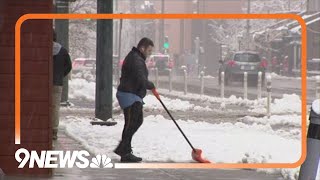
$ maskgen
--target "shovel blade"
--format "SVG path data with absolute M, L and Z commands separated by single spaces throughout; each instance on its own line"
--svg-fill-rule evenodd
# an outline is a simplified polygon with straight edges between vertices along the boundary
M 211 163 L 210 161 L 202 157 L 202 150 L 200 149 L 194 149 L 196 150 L 192 150 L 192 154 L 190 155 L 192 155 L 192 159 L 200 163 Z

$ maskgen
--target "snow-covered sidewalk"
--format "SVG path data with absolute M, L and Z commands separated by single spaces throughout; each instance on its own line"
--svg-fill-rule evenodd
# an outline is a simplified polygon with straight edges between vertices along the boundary
M 241 123 L 237 123 L 233 124 L 229 123 L 212 124 L 204 122 L 195 122 L 191 120 L 185 121 L 179 120 L 178 122 L 196 148 L 197 147 L 201 148 L 204 152 L 204 156 L 216 163 L 292 163 L 296 161 L 300 158 L 301 143 L 299 139 L 285 138 L 277 133 L 268 125 L 257 124 L 249 125 Z M 145 118 L 144 123 L 135 136 L 133 142 L 134 152 L 143 157 L 145 162 L 192 162 L 190 154 L 191 150 L 171 120 L 166 119 L 162 116 L 149 116 Z M 69 116 L 62 120 L 62 125 L 68 134 L 80 142 L 90 151 L 95 154 L 103 153 L 108 155 L 112 159 L 119 158 L 112 152 L 120 139 L 123 126 L 123 117 L 119 116 L 114 119 L 119 123 L 115 126 L 110 127 L 100 126 L 90 126 L 90 119 Z M 294 175 L 298 169 L 293 170 L 273 170 L 272 173 L 282 173 Z

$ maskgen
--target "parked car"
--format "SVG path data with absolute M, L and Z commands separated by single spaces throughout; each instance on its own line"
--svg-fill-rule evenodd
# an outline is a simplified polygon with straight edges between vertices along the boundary
M 72 73 L 76 74 L 82 72 L 92 72 L 90 73 L 95 74 L 96 66 L 96 59 L 92 58 L 78 58 L 74 60 L 73 59 L 72 66 Z
M 262 71 L 262 84 L 264 84 L 265 74 L 265 73 L 267 66 L 267 62 L 261 59 L 258 53 L 257 52 L 249 51 L 240 51 L 233 54 L 232 59 L 224 61 L 220 61 L 219 74 L 219 85 L 221 82 L 220 83 L 221 76 L 221 72 L 225 72 L 225 85 L 231 85 L 229 84 L 235 81 L 242 81 L 243 83 L 244 76 L 244 72 L 247 72 L 248 76 L 248 83 L 251 83 L 257 85 L 258 81 L 258 73 Z
M 170 55 L 164 54 L 154 54 L 156 55 L 151 55 L 147 60 L 146 64 L 147 64 L 148 69 L 154 68 L 158 68 L 158 72 L 161 73 L 167 73 L 168 71 L 168 69 L 173 69 L 174 65 L 173 61 L 170 57 Z

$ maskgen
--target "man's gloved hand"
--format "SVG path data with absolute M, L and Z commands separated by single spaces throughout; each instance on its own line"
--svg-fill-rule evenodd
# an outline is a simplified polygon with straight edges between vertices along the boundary
M 148 80 L 148 85 L 147 89 L 151 90 L 155 88 L 155 86 L 153 82 L 149 81 Z
M 159 100 L 160 100 L 160 96 L 155 87 L 154 89 L 153 87 L 152 91 L 155 97 Z

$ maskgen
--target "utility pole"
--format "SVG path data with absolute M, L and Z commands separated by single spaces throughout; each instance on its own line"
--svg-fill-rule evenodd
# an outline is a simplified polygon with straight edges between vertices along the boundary
M 205 47 L 208 47 L 207 40 L 207 29 L 208 25 L 207 21 L 209 21 L 206 19 L 201 19 L 202 23 L 201 22 L 202 28 L 201 39 L 202 43 L 200 47 L 199 61 L 198 71 L 198 75 L 200 75 L 201 71 L 203 71 L 206 64 L 206 59 L 207 59 L 205 51 Z M 202 13 L 205 14 L 206 12 L 206 0 L 202 0 Z M 199 11 L 200 13 L 200 10 Z
M 113 58 L 113 19 L 102 19 L 97 21 L 97 38 L 96 65 L 97 63 L 96 72 L 96 96 L 95 100 L 96 104 L 95 109 L 95 117 L 105 121 L 112 118 L 112 74 L 113 62 L 112 64 Z M 102 13 L 113 14 L 113 1 L 97 0 L 97 14 L 104 14 Z
M 272 49 L 271 42 L 270 33 L 270 29 L 268 29 L 270 28 L 266 29 L 266 34 L 267 32 L 266 36 L 267 44 L 268 42 L 267 49 L 267 54 L 269 62 L 272 62 L 272 56 L 271 47 Z M 267 69 L 268 72 L 272 72 L 273 71 L 269 68 L 272 66 L 268 66 Z
M 115 20 L 113 20 L 114 26 L 114 30 L 113 28 L 114 32 L 114 40 L 115 44 L 114 42 L 114 47 L 118 47 L 118 43 L 119 43 L 118 41 L 119 37 L 118 39 L 119 35 L 118 33 L 119 25 L 119 21 Z M 114 8 L 115 12 L 113 13 L 119 13 L 118 10 L 118 0 L 113 0 L 114 4 Z M 118 49 L 114 48 L 114 54 L 116 54 L 117 50 Z
M 184 52 L 185 46 L 184 48 L 185 41 L 184 43 L 185 31 L 185 21 L 184 19 L 180 19 L 180 53 L 183 54 Z
M 247 46 L 247 50 L 249 50 L 251 40 L 250 35 L 250 27 L 251 29 L 250 24 L 250 19 L 247 19 L 246 32 L 246 37 L 247 41 L 246 39 Z M 248 14 L 252 13 L 251 12 L 251 0 L 248 0 L 247 13 Z
M 201 74 L 200 73 L 200 53 L 199 55 L 200 51 L 200 38 L 197 36 L 194 41 L 195 45 L 195 52 L 194 52 L 196 60 L 197 70 L 197 75 Z
M 159 40 L 159 50 L 161 51 L 163 47 L 164 41 L 164 33 L 165 35 L 164 30 L 164 19 L 161 19 L 160 21 L 160 25 Z M 165 5 L 164 0 L 161 0 L 161 14 L 164 14 L 165 9 Z
M 116 71 L 115 79 L 116 77 L 117 86 L 119 81 L 120 84 L 120 76 L 121 76 L 120 74 L 121 70 L 119 65 L 121 60 L 121 45 L 122 35 L 123 19 L 120 19 L 119 32 L 117 33 L 119 33 L 118 42 L 119 42 L 118 45 L 118 53 L 117 53 L 118 55 L 116 68 L 115 73 Z
M 137 42 L 137 19 L 134 20 L 135 34 L 135 39 L 134 44 L 138 43 Z M 136 0 L 133 0 L 133 13 L 136 14 Z
M 57 36 L 57 42 L 58 42 L 65 48 L 69 51 L 69 20 L 67 19 L 58 19 L 60 20 L 55 20 L 55 29 Z M 69 0 L 56 0 L 56 13 L 64 13 L 68 14 L 69 12 Z M 61 102 L 65 105 L 69 105 L 68 99 L 68 95 L 69 75 L 63 79 L 63 89 L 61 98 Z

